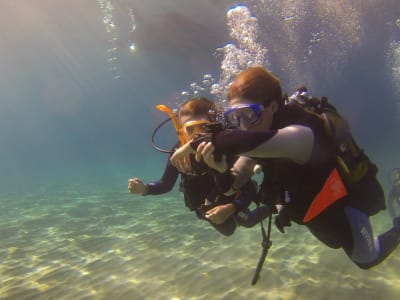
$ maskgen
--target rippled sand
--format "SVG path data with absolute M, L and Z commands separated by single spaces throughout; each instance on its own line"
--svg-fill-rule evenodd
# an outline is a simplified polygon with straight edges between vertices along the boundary
M 303 227 L 291 226 L 283 236 L 273 227 L 272 234 L 273 244 L 266 259 L 260 280 L 255 286 L 251 286 L 251 281 L 261 250 L 260 226 L 249 229 L 239 228 L 233 237 L 223 237 L 204 222 L 198 220 L 185 208 L 180 194 L 176 191 L 167 196 L 145 197 L 130 195 L 119 189 L 89 192 L 78 185 L 58 191 L 44 189 L 39 193 L 30 195 L 0 194 L 0 299 L 175 299 L 400 299 L 400 248 L 381 265 L 369 271 L 360 270 L 339 250 L 331 250 L 319 243 Z M 379 233 L 389 226 L 386 213 L 382 214 L 373 220 Z

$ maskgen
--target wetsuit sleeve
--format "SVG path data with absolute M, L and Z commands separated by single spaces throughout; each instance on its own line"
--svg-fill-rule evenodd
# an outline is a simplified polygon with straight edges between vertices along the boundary
M 255 148 L 271 138 L 278 132 L 275 130 L 257 131 L 246 131 L 236 129 L 238 130 L 227 130 L 220 132 L 213 136 L 211 141 L 214 145 L 216 153 L 221 153 L 233 155 L 238 155 L 249 151 Z
M 251 131 L 252 130 L 225 130 L 212 136 L 211 141 L 215 148 L 215 156 L 219 157 L 223 154 L 240 155 L 257 158 L 285 158 L 301 164 L 307 162 L 310 158 L 313 149 L 314 137 L 312 130 L 308 127 L 297 125 L 293 125 L 277 130 Z M 196 140 L 191 145 L 193 149 L 197 149 Z
M 168 158 L 167 164 L 162 177 L 157 181 L 148 183 L 147 186 L 148 186 L 148 190 L 146 194 L 147 195 L 152 194 L 150 195 L 155 195 L 167 193 L 167 192 L 171 191 L 174 186 L 176 181 L 179 174 L 178 170 L 171 164 L 169 159 Z

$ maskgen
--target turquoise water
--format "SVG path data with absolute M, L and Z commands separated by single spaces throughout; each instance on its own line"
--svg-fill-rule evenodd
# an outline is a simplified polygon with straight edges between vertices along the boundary
M 285 91 L 291 92 L 300 84 L 307 84 L 316 96 L 327 95 L 348 119 L 359 142 L 380 168 L 380 178 L 385 190 L 389 191 L 388 175 L 393 167 L 400 167 L 398 130 L 400 126 L 400 7 L 397 0 L 353 1 L 244 1 L 253 19 L 230 11 L 234 1 L 195 1 L 177 0 L 161 1 L 118 0 L 100 1 L 5 0 L 0 3 L 0 44 L 0 289 L 0 299 L 341 299 L 398 299 L 400 295 L 400 251 L 396 251 L 383 263 L 369 271 L 359 270 L 342 251 L 326 248 L 300 226 L 291 226 L 284 235 L 272 228 L 272 245 L 257 285 L 251 287 L 251 281 L 261 250 L 260 226 L 249 229 L 239 228 L 231 238 L 223 237 L 187 210 L 177 189 L 166 195 L 141 197 L 127 193 L 128 178 L 139 177 L 146 181 L 159 179 L 163 172 L 166 156 L 150 147 L 151 131 L 166 117 L 153 107 L 160 103 L 175 106 L 196 93 L 210 95 L 211 85 L 204 80 L 211 73 L 213 82 L 223 84 L 229 81 L 231 69 L 244 67 L 237 58 L 244 57 L 262 63 L 281 78 Z M 391 225 L 386 211 L 372 218 L 375 233 L 380 234 Z M 158 142 L 167 147 L 175 141 L 173 130 L 166 128 Z M 230 61 L 225 45 L 233 43 L 240 50 Z M 222 101 L 218 92 L 214 98 Z

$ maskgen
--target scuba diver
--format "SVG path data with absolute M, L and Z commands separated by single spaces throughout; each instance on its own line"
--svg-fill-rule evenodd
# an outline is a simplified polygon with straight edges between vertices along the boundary
M 248 207 L 252 201 L 256 199 L 257 185 L 250 179 L 253 173 L 249 170 L 253 165 L 252 160 L 247 158 L 247 162 L 241 159 L 239 168 L 248 170 L 247 174 L 242 178 L 243 184 L 238 188 L 233 188 L 233 177 L 231 172 L 225 172 L 221 173 L 209 167 L 203 162 L 197 162 L 192 155 L 187 161 L 181 163 L 181 172 L 168 161 L 162 177 L 158 181 L 145 183 L 138 178 L 129 179 L 128 188 L 129 192 L 144 195 L 156 195 L 169 192 L 174 186 L 179 174 L 181 175 L 180 189 L 183 193 L 186 206 L 191 210 L 195 212 L 198 218 L 206 220 L 218 231 L 224 235 L 228 236 L 234 233 L 237 225 L 252 227 L 271 214 L 269 207 L 262 205 L 251 211 Z M 162 105 L 156 107 L 169 114 L 170 118 L 173 122 L 178 134 L 180 141 L 174 148 L 199 135 L 205 135 L 214 126 L 218 126 L 215 103 L 205 98 L 196 98 L 187 101 L 179 108 L 178 120 L 172 110 Z M 232 167 L 233 172 L 238 166 L 233 164 L 237 158 L 228 155 L 226 168 Z M 167 152 L 173 153 L 173 151 L 162 151 Z
M 262 166 L 264 175 L 260 190 L 263 202 L 282 206 L 275 219 L 275 224 L 281 232 L 293 222 L 306 226 L 315 237 L 329 247 L 336 249 L 342 248 L 351 260 L 360 268 L 367 269 L 380 263 L 394 251 L 400 242 L 400 215 L 393 216 L 393 227 L 375 239 L 369 217 L 385 209 L 385 199 L 383 190 L 376 177 L 378 170 L 354 140 L 347 124 L 325 98 L 319 99 L 309 97 L 306 89 L 300 89 L 295 97 L 298 101 L 292 101 L 283 97 L 279 78 L 262 67 L 251 67 L 241 72 L 230 85 L 228 93 L 230 108 L 224 114 L 227 121 L 234 129 L 227 129 L 216 133 L 209 138 L 200 138 L 190 141 L 175 151 L 170 160 L 174 166 L 184 157 L 194 154 L 197 160 L 208 156 L 205 160 L 212 168 L 222 163 L 212 158 L 223 155 L 238 155 L 253 158 Z

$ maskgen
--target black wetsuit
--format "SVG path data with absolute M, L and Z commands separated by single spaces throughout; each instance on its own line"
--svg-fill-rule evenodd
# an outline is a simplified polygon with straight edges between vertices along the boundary
M 198 218 L 206 220 L 218 231 L 227 236 L 233 234 L 237 225 L 248 227 L 252 227 L 270 214 L 269 209 L 265 206 L 251 211 L 247 208 L 256 197 L 256 188 L 250 180 L 241 188 L 241 196 L 238 198 L 235 194 L 231 196 L 225 196 L 224 193 L 232 186 L 233 178 L 229 172 L 222 174 L 212 170 L 201 163 L 196 162 L 192 156 L 191 164 L 196 173 L 192 175 L 181 173 L 171 164 L 169 158 L 163 176 L 157 181 L 148 183 L 148 191 L 146 195 L 150 194 L 155 195 L 166 193 L 170 191 L 174 186 L 179 175 L 181 175 L 181 180 L 180 189 L 183 193 L 186 206 L 191 210 L 195 212 Z M 231 216 L 222 224 L 216 224 L 206 219 L 204 215 L 206 211 L 218 205 L 226 204 L 228 203 L 234 203 L 237 210 L 235 214 Z
M 287 225 L 292 221 L 307 226 L 312 233 L 321 241 L 332 248 L 343 248 L 346 252 L 360 267 L 367 268 L 380 262 L 397 246 L 400 233 L 398 228 L 392 229 L 378 238 L 381 243 L 379 256 L 374 258 L 371 253 L 363 262 L 357 261 L 352 257 L 355 244 L 361 235 L 360 228 L 356 229 L 351 222 L 357 219 L 352 209 L 366 217 L 368 221 L 362 220 L 369 224 L 368 217 L 385 208 L 384 192 L 376 178 L 377 169 L 372 163 L 367 175 L 358 183 L 348 187 L 348 195 L 334 203 L 309 222 L 304 223 L 303 219 L 313 200 L 323 187 L 326 180 L 336 165 L 335 149 L 332 140 L 325 134 L 323 121 L 317 115 L 312 114 L 297 106 L 286 106 L 275 115 L 271 130 L 261 131 L 226 130 L 216 134 L 212 138 L 216 155 L 224 153 L 230 155 L 242 155 L 255 149 L 261 145 L 269 142 L 278 134 L 278 130 L 293 125 L 311 128 L 314 139 L 311 156 L 306 163 L 300 164 L 288 158 L 275 155 L 271 157 L 258 155 L 257 162 L 263 166 L 264 176 L 262 187 L 267 202 L 272 200 L 273 204 L 278 195 L 282 197 L 285 192 L 288 196 L 277 221 L 278 228 Z M 394 238 L 393 242 L 385 241 Z M 192 147 L 198 146 L 193 142 Z M 361 242 L 366 244 L 366 240 Z

